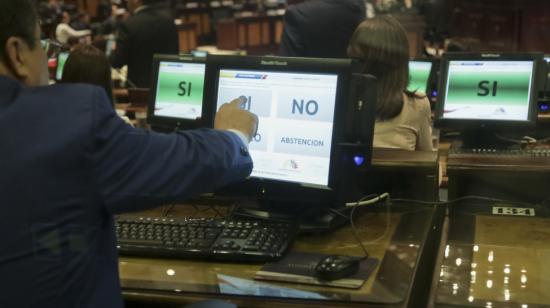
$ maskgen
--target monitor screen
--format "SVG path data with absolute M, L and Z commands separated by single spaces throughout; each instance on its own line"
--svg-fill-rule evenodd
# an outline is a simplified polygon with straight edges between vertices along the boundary
M 55 79 L 59 81 L 62 79 L 63 72 L 65 64 L 69 56 L 69 52 L 62 51 L 64 52 L 60 52 L 57 57 L 57 65 L 56 70 Z
M 106 44 L 105 51 L 106 56 L 109 57 L 114 49 L 116 44 L 116 40 L 114 38 L 110 38 L 106 40 Z
M 161 61 L 159 65 L 158 78 L 156 88 L 157 89 L 155 99 L 156 102 L 155 115 L 186 119 L 195 119 L 201 116 L 204 82 L 205 64 L 201 63 L 188 63 L 165 61 Z
M 192 50 L 191 53 L 192 56 L 197 57 L 207 57 L 208 53 L 207 51 L 196 50 Z
M 445 55 L 442 61 L 440 81 L 439 102 L 437 108 L 436 125 L 440 127 L 502 130 L 510 126 L 516 127 L 521 126 L 528 127 L 534 124 L 536 119 L 534 109 L 536 104 L 537 88 L 538 63 L 542 60 L 542 54 L 488 54 L 450 53 Z
M 249 149 L 254 162 L 254 167 L 251 176 L 264 179 L 294 182 L 311 185 L 328 186 L 332 139 L 338 80 L 338 74 L 308 73 L 289 71 L 221 69 L 218 73 L 217 110 L 223 104 L 243 95 L 248 99 L 245 108 L 256 114 L 259 118 L 258 133 L 250 144 Z
M 202 117 L 205 73 L 206 67 L 205 61 L 193 57 L 177 56 L 165 56 L 155 55 L 153 63 L 153 82 L 151 99 L 149 104 L 148 113 L 149 121 L 153 124 L 165 124 L 168 126 L 179 126 L 186 121 L 189 123 L 197 120 Z
M 427 93 L 428 89 L 431 72 L 433 64 L 431 61 L 411 60 L 409 62 L 409 76 L 410 74 L 409 84 L 406 90 L 413 91 L 419 91 L 423 93 Z
M 473 61 L 451 60 L 449 64 L 446 79 L 446 86 L 444 100 L 444 118 L 524 121 L 528 121 L 530 100 L 533 80 L 533 74 L 535 63 L 531 61 Z

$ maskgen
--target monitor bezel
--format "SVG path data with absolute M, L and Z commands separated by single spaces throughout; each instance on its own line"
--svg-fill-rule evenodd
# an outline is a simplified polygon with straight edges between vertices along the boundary
M 537 114 L 536 110 L 537 106 L 537 79 L 540 67 L 543 60 L 543 53 L 481 53 L 459 52 L 450 52 L 444 54 L 441 60 L 438 93 L 438 100 L 434 122 L 434 126 L 438 128 L 446 128 L 464 130 L 474 130 L 481 129 L 485 130 L 504 131 L 512 129 L 525 128 L 525 129 L 532 128 L 536 125 Z M 450 61 L 533 61 L 532 81 L 531 85 L 527 120 L 523 121 L 478 119 L 452 119 L 443 117 L 445 102 L 447 82 L 447 77 Z
M 195 57 L 188 55 L 176 55 L 156 54 L 153 56 L 152 69 L 152 83 L 150 89 L 147 110 L 147 119 L 149 124 L 153 127 L 158 127 L 167 128 L 171 130 L 195 128 L 202 126 L 203 120 L 205 116 L 205 98 L 207 86 L 206 81 L 206 66 L 205 68 L 205 72 L 203 88 L 201 118 L 195 119 L 188 119 L 156 115 L 155 112 L 157 89 L 159 74 L 159 67 L 161 62 L 172 62 L 196 64 L 206 64 L 206 59 L 203 57 Z
M 434 80 L 436 62 L 434 59 L 426 58 L 410 58 L 409 61 L 409 65 L 411 61 L 412 62 L 424 62 L 429 63 L 431 64 L 430 71 L 428 78 L 426 82 L 426 88 L 425 88 L 423 93 L 427 95 L 427 96 L 431 96 L 432 89 L 432 85 Z M 411 79 L 410 66 L 409 68 L 409 78 L 408 83 L 410 83 Z M 408 91 L 409 84 L 407 84 L 407 89 Z
M 244 181 L 223 189 L 221 194 L 239 195 L 243 194 L 254 199 L 273 200 L 281 200 L 290 199 L 301 203 L 311 201 L 319 203 L 321 196 L 331 197 L 337 186 L 336 176 L 338 164 L 337 160 L 338 144 L 344 141 L 346 128 L 345 118 L 348 107 L 352 73 L 356 66 L 356 61 L 351 59 L 298 58 L 294 57 L 256 56 L 208 55 L 207 62 L 207 83 L 211 90 L 207 94 L 207 108 L 208 120 L 213 126 L 217 104 L 219 77 L 219 70 L 247 70 L 281 72 L 309 73 L 314 74 L 333 74 L 338 76 L 338 81 L 336 87 L 336 100 L 334 114 L 328 183 L 326 186 L 253 177 L 249 177 Z

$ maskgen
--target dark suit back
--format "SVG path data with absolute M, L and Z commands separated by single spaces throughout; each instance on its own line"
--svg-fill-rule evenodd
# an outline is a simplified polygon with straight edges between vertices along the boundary
M 346 58 L 346 49 L 352 34 L 361 21 L 365 19 L 366 10 L 363 0 L 311 0 L 289 7 L 284 17 L 284 30 L 279 53 L 283 56 L 315 57 Z
M 102 89 L 85 85 L 59 85 L 47 87 L 26 88 L 16 81 L 0 75 L 0 276 L 3 282 L 0 299 L 0 307 L 40 308 L 87 307 L 123 307 L 119 282 L 115 232 L 113 214 L 151 207 L 170 201 L 183 200 L 202 191 L 211 191 L 215 188 L 243 178 L 251 172 L 252 166 L 250 158 L 237 134 L 212 130 L 188 131 L 166 135 L 146 132 L 130 127 L 116 115 Z
M 139 87 L 151 88 L 152 62 L 154 53 L 163 54 L 177 54 L 179 50 L 178 33 L 172 17 L 168 11 L 160 8 L 150 7 L 146 7 L 129 18 L 126 22 L 122 24 L 118 32 L 116 51 L 111 56 L 111 62 L 114 67 L 120 67 L 124 65 L 128 65 L 128 79 Z

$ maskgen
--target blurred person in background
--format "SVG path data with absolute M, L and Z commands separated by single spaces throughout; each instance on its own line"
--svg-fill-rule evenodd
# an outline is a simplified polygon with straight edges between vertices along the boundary
M 284 27 L 279 52 L 280 56 L 340 58 L 346 58 L 346 50 L 350 37 L 361 21 L 365 19 L 366 9 L 364 0 L 307 0 L 304 2 L 289 6 L 284 16 Z
M 57 25 L 55 33 L 56 34 L 56 38 L 60 43 L 64 44 L 68 44 L 73 42 L 77 42 L 79 38 L 91 35 L 91 30 L 77 30 L 73 29 L 70 25 L 71 19 L 70 15 L 68 11 L 63 11 L 61 20 L 59 24 Z
M 78 31 L 79 30 L 90 30 L 91 28 L 91 20 L 89 14 L 88 14 L 84 12 L 79 12 L 76 17 L 70 24 L 72 28 Z
M 161 0 L 129 0 L 128 5 L 128 9 L 133 15 L 120 25 L 117 32 L 116 47 L 110 56 L 110 62 L 114 68 L 120 68 L 126 64 L 128 67 L 128 80 L 138 87 L 145 88 L 151 87 L 151 67 L 154 54 L 179 54 L 179 41 L 177 29 L 172 16 L 165 6 L 165 1 Z
M 377 78 L 376 118 L 373 143 L 373 147 L 388 148 L 397 148 L 409 150 L 432 151 L 432 144 L 431 113 L 429 100 L 425 94 L 420 92 L 406 90 L 409 83 L 409 46 L 405 30 L 397 20 L 389 15 L 380 15 L 363 21 L 354 33 L 348 47 L 348 53 L 350 57 L 361 59 L 364 63 L 363 73 L 373 75 Z

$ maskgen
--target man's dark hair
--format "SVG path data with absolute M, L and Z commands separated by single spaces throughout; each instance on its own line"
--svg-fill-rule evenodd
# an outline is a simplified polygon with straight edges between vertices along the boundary
M 34 48 L 36 44 L 35 32 L 38 18 L 33 2 L 30 0 L 0 0 L 0 47 L 4 50 L 8 38 L 15 36 L 23 39 L 32 48 Z

